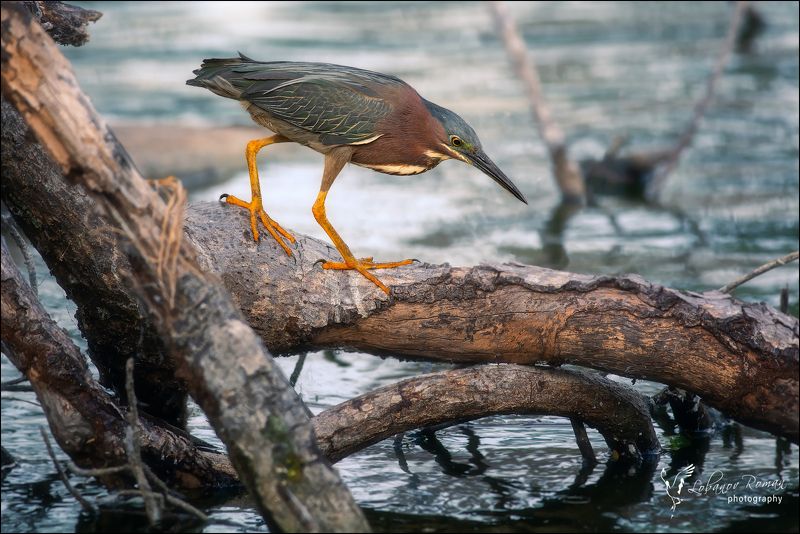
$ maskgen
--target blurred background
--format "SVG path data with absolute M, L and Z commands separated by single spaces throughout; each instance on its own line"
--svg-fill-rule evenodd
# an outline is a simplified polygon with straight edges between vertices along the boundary
M 65 50 L 84 89 L 127 146 L 143 172 L 154 178 L 176 173 L 190 190 L 190 201 L 216 200 L 222 192 L 250 199 L 243 152 L 246 140 L 264 136 L 236 102 L 184 84 L 204 58 L 234 56 L 238 50 L 255 59 L 331 62 L 398 75 L 426 98 L 459 113 L 476 129 L 487 152 L 530 200 L 526 207 L 477 170 L 451 161 L 419 176 L 395 177 L 348 165 L 333 186 L 327 205 L 329 218 L 357 256 L 374 255 L 378 261 L 415 257 L 427 262 L 460 265 L 514 261 L 591 274 L 637 273 L 656 283 L 692 291 L 716 289 L 761 264 L 798 248 L 798 121 L 798 2 L 756 3 L 765 25 L 749 51 L 732 54 L 702 125 L 655 204 L 608 194 L 564 217 L 545 146 L 540 139 L 527 101 L 485 4 L 456 2 L 304 3 L 77 2 L 105 14 L 90 30 L 90 43 Z M 662 432 L 665 453 L 655 471 L 618 472 L 601 464 L 585 474 L 569 422 L 554 418 L 495 417 L 430 434 L 414 433 L 375 445 L 337 465 L 376 529 L 507 530 L 796 531 L 798 527 L 798 449 L 777 456 L 782 445 L 766 434 L 742 427 L 738 440 L 720 434 L 699 445 L 687 445 Z M 571 158 L 600 160 L 616 137 L 624 134 L 638 151 L 673 145 L 687 124 L 730 25 L 730 2 L 512 2 L 508 7 L 535 61 L 555 121 L 565 130 Z M 144 527 L 146 521 L 132 510 L 88 518 L 56 479 L 35 427 L 45 421 L 31 394 L 3 392 L 3 446 L 23 452 L 30 468 L 13 470 L 2 485 L 2 531 L 97 530 Z M 399 379 L 443 366 L 327 351 L 309 354 L 296 388 L 314 412 Z M 322 174 L 322 155 L 289 143 L 265 149 L 259 158 L 266 211 L 286 228 L 327 239 L 310 214 Z M 687 499 L 673 518 L 657 472 L 688 454 L 706 475 L 719 469 L 732 479 L 747 474 L 788 480 L 781 505 L 728 504 L 722 496 Z M 738 298 L 778 305 L 781 288 L 789 287 L 789 312 L 798 315 L 798 263 L 767 273 L 735 291 Z M 85 350 L 73 317 L 74 309 L 39 261 L 42 301 Z M 233 519 L 257 531 L 266 528 L 249 501 L 217 499 L 205 504 L 215 520 Z M 205 439 L 216 439 L 196 407 L 192 430 Z M 86 480 L 81 491 L 103 499 L 106 490 Z M 3 381 L 17 376 L 7 359 L 2 360 Z M 653 395 L 660 386 L 637 381 L 638 390 Z M 589 431 L 596 451 L 607 450 L 600 435 Z M 299 357 L 279 359 L 288 376 Z M 204 531 L 230 531 L 233 526 L 211 523 Z

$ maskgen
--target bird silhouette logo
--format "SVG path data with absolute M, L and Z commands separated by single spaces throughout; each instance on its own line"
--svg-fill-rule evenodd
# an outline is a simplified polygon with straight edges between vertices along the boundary
M 678 504 L 684 501 L 679 496 L 685 484 L 685 480 L 693 474 L 695 467 L 693 464 L 689 464 L 681 468 L 673 478 L 671 482 L 666 478 L 667 472 L 666 468 L 662 468 L 660 476 L 665 486 L 666 492 L 672 503 L 671 511 L 674 513 Z

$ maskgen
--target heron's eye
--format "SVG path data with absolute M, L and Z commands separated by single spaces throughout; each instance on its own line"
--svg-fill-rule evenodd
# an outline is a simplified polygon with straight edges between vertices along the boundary
M 463 145 L 463 141 L 459 137 L 454 135 L 450 137 L 451 144 L 456 147 L 460 147 Z

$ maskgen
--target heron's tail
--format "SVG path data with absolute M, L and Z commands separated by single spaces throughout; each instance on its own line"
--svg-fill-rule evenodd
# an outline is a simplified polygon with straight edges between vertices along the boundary
M 196 78 L 185 81 L 187 85 L 206 88 L 221 96 L 238 100 L 243 91 L 252 83 L 242 83 L 242 77 L 238 69 L 247 64 L 256 64 L 257 62 L 239 52 L 239 58 L 220 58 L 204 59 L 199 69 L 192 71 Z

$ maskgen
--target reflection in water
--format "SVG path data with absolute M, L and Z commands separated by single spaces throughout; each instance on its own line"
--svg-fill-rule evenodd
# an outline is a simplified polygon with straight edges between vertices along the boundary
M 722 427 L 721 434 L 724 449 L 733 449 L 729 457 L 733 462 L 738 459 L 744 450 L 744 442 L 742 434 L 742 426 L 732 421 Z
M 93 7 L 105 13 L 87 46 L 65 50 L 96 107 L 113 122 L 155 122 L 165 127 L 177 123 L 210 127 L 250 121 L 237 105 L 190 89 L 183 84 L 202 57 L 227 57 L 239 50 L 264 59 L 335 62 L 401 75 L 427 98 L 459 112 L 478 132 L 488 152 L 529 197 L 530 207 L 519 206 L 477 171 L 449 161 L 415 178 L 393 177 L 348 167 L 331 192 L 330 218 L 349 243 L 382 257 L 417 257 L 429 262 L 462 265 L 511 260 L 593 274 L 635 273 L 666 286 L 704 292 L 798 246 L 798 9 L 791 3 L 758 4 L 768 24 L 753 54 L 733 59 L 696 142 L 670 180 L 661 209 L 619 198 L 601 197 L 581 211 L 560 205 L 550 177 L 549 161 L 535 133 L 519 83 L 510 81 L 508 63 L 482 3 L 203 3 L 99 3 Z M 720 435 L 689 443 L 680 441 L 658 468 L 697 463 L 705 473 L 722 470 L 730 477 L 776 471 L 791 484 L 782 505 L 744 506 L 704 498 L 682 503 L 672 523 L 656 471 L 607 463 L 593 469 L 583 466 L 568 419 L 498 417 L 437 431 L 434 438 L 415 434 L 379 443 L 336 465 L 378 530 L 500 531 L 549 530 L 797 530 L 798 448 L 740 425 L 722 425 Z M 639 147 L 657 147 L 675 138 L 685 124 L 729 13 L 726 3 L 576 3 L 517 3 L 510 5 L 539 64 L 543 89 L 577 159 L 600 158 L 617 133 L 628 132 Z M 3 479 L 3 531 L 54 531 L 77 530 L 129 530 L 137 520 L 117 510 L 116 519 L 86 517 L 54 477 L 36 429 L 45 422 L 38 407 L 3 397 L 3 444 L 21 463 Z M 314 412 L 426 370 L 422 364 L 328 351 L 308 355 L 295 386 Z M 278 147 L 263 164 L 265 197 L 278 220 L 297 231 L 324 238 L 311 215 L 309 202 L 318 191 L 320 162 L 309 150 Z M 736 291 L 739 297 L 777 305 L 781 287 L 789 285 L 789 313 L 798 314 L 797 263 L 760 278 Z M 81 346 L 72 306 L 39 263 L 42 301 Z M 215 518 L 236 519 L 255 531 L 265 529 L 251 501 L 243 499 L 199 504 Z M 191 190 L 192 199 L 216 200 L 222 190 L 236 195 L 250 191 L 243 160 L 240 172 L 225 183 Z M 207 442 L 219 443 L 202 415 L 195 409 L 191 430 Z M 675 423 L 664 417 L 659 436 L 665 448 L 671 442 Z M 287 376 L 300 367 L 295 356 L 277 361 Z M 588 434 L 602 463 L 607 453 L 600 435 Z M 639 380 L 634 387 L 649 396 L 659 391 L 658 385 Z M 89 495 L 107 495 L 93 480 L 82 485 Z M 3 358 L 3 381 L 18 376 Z M 227 530 L 215 524 L 206 530 Z
M 515 530 L 545 525 L 555 529 L 566 528 L 590 528 L 594 530 L 611 530 L 616 522 L 613 512 L 630 504 L 650 499 L 653 491 L 653 474 L 658 463 L 656 458 L 636 464 L 609 460 L 605 465 L 602 473 L 595 483 L 585 484 L 595 470 L 596 464 L 583 462 L 572 484 L 543 498 L 540 506 L 532 508 L 519 507 L 526 501 L 525 493 L 537 500 L 545 490 L 535 482 L 535 473 L 530 482 L 506 479 L 487 474 L 490 465 L 480 450 L 480 438 L 471 425 L 461 425 L 458 429 L 467 439 L 465 449 L 469 454 L 469 463 L 454 461 L 452 453 L 436 436 L 435 430 L 425 429 L 415 432 L 413 441 L 424 450 L 434 455 L 434 459 L 445 475 L 457 477 L 476 477 L 475 483 L 483 484 L 494 497 L 489 511 L 483 510 L 476 512 L 487 520 L 506 518 L 509 511 L 513 511 L 514 519 L 511 524 L 503 523 L 504 528 Z M 409 473 L 404 454 L 400 453 L 403 470 Z M 476 524 L 466 530 L 485 529 L 488 525 Z M 395 448 L 397 452 L 399 442 L 395 440 Z M 420 475 L 413 475 L 418 483 Z
M 630 505 L 653 498 L 653 477 L 657 463 L 651 462 L 635 466 L 609 460 L 603 467 L 602 474 L 594 483 L 585 484 L 586 480 L 595 467 L 582 468 L 572 484 L 543 498 L 539 506 L 527 508 L 518 505 L 525 500 L 523 494 L 538 498 L 542 491 L 534 482 L 527 484 L 522 481 L 511 481 L 483 475 L 479 478 L 496 497 L 492 509 L 475 512 L 483 521 L 455 519 L 446 522 L 436 516 L 381 512 L 377 510 L 367 509 L 367 516 L 373 526 L 379 531 L 395 531 L 428 529 L 440 532 L 521 532 L 545 528 L 549 531 L 613 531 L 617 523 L 616 514 L 621 513 Z M 535 479 L 536 473 L 531 473 L 531 480 Z
M 783 479 L 783 473 L 787 467 L 791 465 L 791 455 L 792 449 L 791 442 L 785 438 L 780 437 L 775 440 L 776 451 L 775 462 L 776 474 Z
M 489 466 L 484 460 L 484 457 L 479 450 L 480 442 L 479 436 L 467 425 L 458 426 L 459 431 L 467 437 L 466 451 L 470 453 L 469 461 L 472 465 L 454 462 L 449 451 L 436 436 L 436 431 L 456 425 L 449 423 L 425 428 L 412 433 L 412 443 L 434 455 L 435 462 L 442 467 L 442 472 L 451 476 L 474 476 L 483 474 Z M 410 472 L 403 456 L 401 460 L 402 449 L 398 448 L 399 439 L 395 439 L 395 450 L 399 450 L 398 459 L 402 463 L 401 467 L 406 472 Z M 397 437 L 401 440 L 402 434 Z

